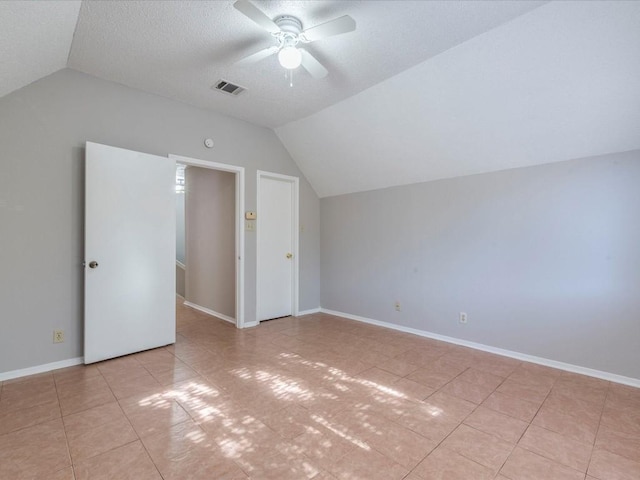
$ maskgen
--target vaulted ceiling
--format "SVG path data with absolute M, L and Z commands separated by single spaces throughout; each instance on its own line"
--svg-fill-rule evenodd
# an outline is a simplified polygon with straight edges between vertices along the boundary
M 356 31 L 309 44 L 308 48 L 331 72 L 325 79 L 315 80 L 302 69 L 295 70 L 292 89 L 274 55 L 252 66 L 239 67 L 232 64 L 245 56 L 275 44 L 273 37 L 235 9 L 232 1 L 195 2 L 83 2 L 69 60 L 69 67 L 100 77 L 196 105 L 205 107 L 261 125 L 275 127 L 311 114 L 367 88 L 447 49 L 539 6 L 542 2 L 480 2 L 312 1 L 252 1 L 270 17 L 286 14 L 298 17 L 306 28 L 348 14 L 358 22 Z M 211 86 L 221 77 L 248 89 L 239 97 L 230 97 L 212 90 Z
M 66 66 L 115 82 L 273 128 L 321 197 L 344 193 L 640 148 L 640 2 L 630 1 L 282 1 L 252 1 L 271 18 L 284 13 L 299 17 L 305 28 L 348 14 L 357 21 L 356 31 L 312 43 L 307 48 L 330 70 L 327 78 L 316 80 L 301 69 L 295 70 L 292 88 L 274 56 L 246 68 L 233 65 L 239 58 L 274 44 L 273 38 L 233 8 L 233 1 L 49 1 L 30 2 L 1 0 L 0 5 L 0 97 Z M 248 88 L 241 96 L 231 98 L 210 88 L 220 78 Z
M 55 2 L 17 1 L 0 1 L 0 97 L 29 84 L 41 78 L 66 67 L 81 3 L 80 1 Z
M 640 2 L 553 2 L 466 42 L 318 113 L 276 129 L 280 138 L 321 197 L 399 185 L 640 149 Z

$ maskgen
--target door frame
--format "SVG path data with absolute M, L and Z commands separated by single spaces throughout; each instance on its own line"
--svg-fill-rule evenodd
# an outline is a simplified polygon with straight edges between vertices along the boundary
M 292 252 L 293 256 L 292 269 L 292 288 L 291 297 L 292 301 L 291 310 L 293 316 L 299 316 L 299 206 L 299 177 L 258 170 L 257 170 L 256 198 L 257 210 L 256 241 L 256 318 L 260 312 L 259 305 L 260 276 L 259 273 L 260 264 L 259 260 L 260 250 L 261 214 L 260 196 L 261 190 L 260 186 L 262 179 L 270 179 L 288 182 L 292 184 L 292 191 L 291 208 L 292 216 L 291 220 L 292 228 Z
M 169 158 L 173 159 L 178 163 L 190 166 L 235 173 L 235 243 L 236 269 L 236 300 L 235 304 L 236 308 L 236 313 L 235 324 L 237 328 L 245 328 L 244 307 L 244 265 L 245 243 L 245 234 L 243 226 L 244 222 L 243 219 L 245 191 L 245 171 L 244 167 L 187 157 L 173 154 L 169 154 Z

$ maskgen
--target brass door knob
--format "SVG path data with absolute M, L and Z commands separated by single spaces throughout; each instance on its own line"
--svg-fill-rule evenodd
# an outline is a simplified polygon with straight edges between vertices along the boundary
M 286 256 L 287 259 L 290 259 L 294 256 L 290 253 L 287 253 Z
M 94 269 L 98 267 L 98 262 L 96 261 L 92 261 L 89 263 L 89 267 L 92 269 Z

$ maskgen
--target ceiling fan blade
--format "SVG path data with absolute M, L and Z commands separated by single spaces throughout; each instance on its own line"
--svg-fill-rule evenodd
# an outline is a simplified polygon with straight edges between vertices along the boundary
M 233 6 L 235 8 L 268 32 L 272 33 L 276 33 L 280 32 L 280 28 L 263 12 L 247 0 L 237 0 Z
M 353 31 L 356 29 L 356 21 L 351 17 L 346 15 L 316 26 L 302 32 L 301 37 L 306 42 L 311 42 L 332 36 Z
M 328 70 L 313 56 L 309 52 L 302 48 L 299 49 L 302 55 L 302 59 L 301 64 L 309 73 L 313 78 L 318 79 L 325 78 L 328 74 Z
M 266 49 L 261 50 L 246 57 L 245 57 L 234 63 L 235 66 L 245 66 L 253 64 L 258 62 L 278 52 L 279 48 L 277 46 L 273 46 Z

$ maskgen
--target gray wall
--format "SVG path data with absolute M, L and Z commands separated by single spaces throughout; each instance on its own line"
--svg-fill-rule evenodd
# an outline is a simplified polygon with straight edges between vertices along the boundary
M 176 260 L 184 266 L 186 261 L 185 256 L 185 198 L 186 196 L 184 192 L 176 192 Z M 185 284 L 186 280 L 185 269 L 176 264 L 176 293 L 184 298 L 185 295 Z
M 177 192 L 176 195 L 176 260 L 185 265 L 185 192 Z
M 185 285 L 186 281 L 186 272 L 184 268 L 176 263 L 175 272 L 176 270 L 176 293 L 184 298 L 186 289 Z
M 321 307 L 493 346 L 640 379 L 640 151 L 631 152 L 327 198 L 321 199 Z M 468 325 L 457 323 L 460 311 L 468 312 Z M 402 303 L 402 312 L 393 310 L 396 299 Z
M 273 132 L 238 120 L 65 69 L 0 99 L 0 330 L 0 373 L 82 356 L 83 266 L 83 169 L 85 140 L 165 156 L 169 153 L 246 167 L 246 210 L 256 210 L 256 169 L 301 177 L 301 216 L 312 236 L 319 228 L 319 203 L 317 197 Z M 305 232 L 301 237 L 300 308 L 309 309 L 319 306 L 319 241 Z M 255 321 L 256 248 L 255 234 L 247 232 L 245 243 L 245 321 Z M 52 344 L 53 328 L 65 329 L 65 344 Z M 203 139 L 212 137 L 217 144 L 211 151 L 203 146 Z
M 194 167 L 188 167 L 185 172 L 186 180 L 185 224 L 186 228 L 186 257 L 185 300 L 235 319 L 235 281 L 235 226 L 235 203 L 236 199 L 235 184 L 235 174 L 227 172 Z

